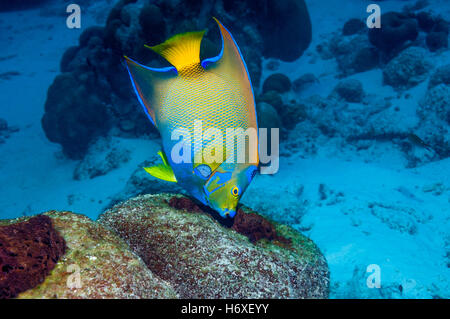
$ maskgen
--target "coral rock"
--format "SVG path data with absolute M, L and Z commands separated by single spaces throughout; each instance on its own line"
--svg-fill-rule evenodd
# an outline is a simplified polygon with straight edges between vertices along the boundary
M 120 146 L 120 145 L 116 140 L 101 138 L 96 141 L 96 143 L 91 145 L 88 152 L 82 161 L 79 162 L 74 171 L 73 178 L 76 180 L 91 179 L 95 177 L 104 175 L 113 170 L 119 167 L 130 160 L 129 151 Z
M 160 8 L 152 4 L 144 6 L 139 14 L 139 21 L 141 28 L 143 36 L 148 45 L 155 45 L 160 43 L 164 41 L 165 36 L 166 32 L 166 27 L 163 15 L 161 12 Z
M 359 19 L 350 19 L 344 24 L 343 31 L 343 35 L 347 36 L 349 35 L 353 35 L 362 31 L 366 28 L 366 25 Z
M 382 28 L 373 28 L 369 30 L 369 39 L 372 44 L 378 48 L 386 52 L 390 52 L 401 47 L 406 41 L 414 41 L 418 35 L 418 24 L 416 19 L 412 18 L 406 14 L 395 12 L 389 12 L 382 15 L 381 14 Z
M 50 2 L 47 0 L 16 0 L 14 1 L 4 1 L 0 2 L 0 12 L 5 11 L 9 11 L 24 10 L 37 7 L 41 5 L 43 5 L 47 2 Z
M 280 93 L 284 93 L 290 90 L 291 86 L 291 82 L 289 78 L 285 75 L 280 73 L 276 73 L 271 75 L 264 81 L 263 88 L 263 92 L 265 93 L 271 91 L 275 91 Z
M 370 47 L 363 47 L 357 51 L 350 66 L 354 69 L 355 73 L 364 72 L 373 69 L 378 66 L 380 58 L 379 59 L 379 54 L 376 48 Z
M 440 84 L 435 86 L 430 87 L 424 97 L 419 103 L 419 107 L 417 109 L 417 114 L 421 120 L 418 132 L 426 144 L 430 146 L 442 159 L 450 156 L 450 131 L 448 126 L 450 117 L 450 111 L 448 106 L 448 102 L 450 99 L 450 85 Z
M 433 28 L 435 24 L 435 20 L 430 13 L 424 11 L 417 14 L 416 17 L 419 26 L 422 30 L 426 32 L 430 32 Z
M 170 183 L 163 181 L 148 174 L 142 167 L 149 167 L 160 163 L 161 159 L 156 153 L 156 150 L 154 156 L 149 160 L 140 163 L 127 181 L 125 187 L 118 194 L 114 195 L 109 203 L 104 208 L 107 209 L 118 203 L 138 195 L 159 193 L 163 192 L 170 193 L 185 193 L 185 190 L 178 185 L 178 183 Z
M 265 57 L 270 58 L 270 57 L 277 58 L 284 61 L 290 62 L 294 61 L 303 54 L 311 42 L 312 34 L 312 28 L 309 14 L 304 0 L 266 0 L 265 5 L 260 5 L 260 7 L 265 7 L 264 15 L 261 15 L 263 22 L 261 24 L 262 32 L 265 37 L 263 53 Z
M 448 34 L 444 32 L 431 32 L 427 35 L 426 39 L 426 43 L 429 50 L 433 52 L 443 48 L 448 48 Z
M 281 115 L 282 115 L 282 119 L 283 127 L 289 129 L 291 129 L 295 127 L 298 123 L 303 121 L 307 118 L 308 114 L 307 113 L 304 105 L 294 100 L 284 106 Z
M 337 94 L 337 96 L 343 99 L 348 102 L 356 103 L 360 103 L 361 102 L 364 95 L 362 84 L 359 80 L 353 79 L 347 79 L 349 80 L 344 80 L 338 83 L 334 90 L 333 94 Z
M 450 64 L 448 64 L 438 68 L 432 75 L 429 82 L 429 88 L 435 87 L 436 86 L 440 84 L 450 85 Z
M 64 152 L 68 157 L 76 159 L 80 158 L 86 153 L 89 143 L 96 137 L 105 134 L 109 128 L 108 113 L 103 98 L 93 91 L 89 84 L 80 85 L 78 78 L 71 73 L 63 73 L 55 78 L 54 82 L 49 88 L 45 105 L 45 111 L 42 121 L 42 126 L 47 137 L 50 141 L 61 144 Z M 82 76 L 88 77 L 89 73 Z
M 272 90 L 265 93 L 257 97 L 256 101 L 257 103 L 262 102 L 269 104 L 274 107 L 277 111 L 281 111 L 283 107 L 283 101 L 281 95 L 277 92 Z
M 434 32 L 443 32 L 448 35 L 449 33 L 450 25 L 449 27 L 449 22 L 440 17 L 436 19 L 435 24 L 432 30 Z
M 346 37 L 338 36 L 334 36 L 328 41 L 320 46 L 321 54 L 322 58 L 327 59 L 335 57 L 342 75 L 347 76 L 352 74 L 369 70 L 378 66 L 380 58 L 379 50 L 373 47 L 366 35 L 360 34 L 355 34 L 357 35 Z
M 299 92 L 304 89 L 308 86 L 319 82 L 319 81 L 313 73 L 307 73 L 305 74 L 304 74 L 297 79 L 293 81 L 292 85 L 293 89 L 295 92 Z
M 416 85 L 424 80 L 432 66 L 426 58 L 427 55 L 426 50 L 418 47 L 410 47 L 402 52 L 395 58 L 390 61 L 383 70 L 383 78 L 385 83 L 399 89 L 410 88 Z
M 250 242 L 247 237 L 221 225 L 208 214 L 189 211 L 185 209 L 178 210 L 169 205 L 174 195 L 159 194 L 141 196 L 117 205 L 99 217 L 99 223 L 112 229 L 127 242 L 131 249 L 142 258 L 150 269 L 161 278 L 170 282 L 181 298 L 324 298 L 328 296 L 329 284 L 328 271 L 325 259 L 313 242 L 287 226 L 273 223 L 273 229 L 258 218 L 243 217 L 247 224 L 252 225 L 255 243 Z M 242 206 L 243 213 L 255 213 Z M 277 241 L 276 236 L 286 238 L 285 242 Z M 273 241 L 257 238 L 270 237 Z
M 259 102 L 261 103 L 257 103 L 256 108 L 258 120 L 258 126 L 261 128 L 280 128 L 281 126 L 281 120 L 276 110 L 273 106 L 269 104 L 264 102 Z

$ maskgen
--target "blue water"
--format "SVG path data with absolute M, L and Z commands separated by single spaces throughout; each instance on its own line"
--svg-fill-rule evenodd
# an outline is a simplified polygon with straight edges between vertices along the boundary
M 450 294 L 450 158 L 450 51 L 448 47 L 450 4 L 447 0 L 411 1 L 390 0 L 375 2 L 380 7 L 367 11 L 370 1 L 305 1 L 307 12 L 300 1 L 270 1 L 260 7 L 237 1 L 224 1 L 224 6 L 184 4 L 172 10 L 143 8 L 143 0 L 112 12 L 115 1 L 80 1 L 81 28 L 71 28 L 78 20 L 68 19 L 67 2 L 43 1 L 37 6 L 0 8 L 0 219 L 37 214 L 50 210 L 69 210 L 95 218 L 114 203 L 142 193 L 181 190 L 145 175 L 139 168 L 156 159 L 161 140 L 138 103 L 121 58 L 125 54 L 153 67 L 167 67 L 167 62 L 142 49 L 144 43 L 154 45 L 176 33 L 208 28 L 201 57 L 216 55 L 220 49 L 220 38 L 211 15 L 220 19 L 235 37 L 249 70 L 256 99 L 259 125 L 280 128 L 280 149 L 279 170 L 275 175 L 258 175 L 240 201 L 272 219 L 289 224 L 311 238 L 325 255 L 331 270 L 331 298 L 448 298 Z M 378 8 L 381 13 L 381 30 L 369 30 L 367 21 L 375 23 Z M 136 13 L 146 11 L 141 20 Z

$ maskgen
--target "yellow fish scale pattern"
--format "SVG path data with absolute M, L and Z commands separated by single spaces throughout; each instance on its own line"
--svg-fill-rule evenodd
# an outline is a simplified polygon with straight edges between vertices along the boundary
M 172 82 L 169 88 L 166 96 L 162 96 L 161 107 L 157 112 L 157 116 L 170 133 L 177 128 L 184 128 L 190 131 L 192 137 L 194 134 L 194 122 L 197 120 L 202 120 L 203 132 L 207 129 L 213 127 L 221 130 L 225 140 L 225 133 L 226 128 L 241 128 L 245 130 L 249 127 L 249 117 L 247 103 L 239 84 L 233 80 L 204 69 L 199 63 L 180 70 L 179 77 Z M 202 137 L 197 134 L 192 142 L 198 141 Z M 203 146 L 204 147 L 207 141 L 204 141 Z

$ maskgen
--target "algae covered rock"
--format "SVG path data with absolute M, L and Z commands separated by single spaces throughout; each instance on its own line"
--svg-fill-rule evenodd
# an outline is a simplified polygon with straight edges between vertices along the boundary
M 173 298 L 178 297 L 170 285 L 156 277 L 145 265 L 140 258 L 133 254 L 122 240 L 108 230 L 84 216 L 68 212 L 60 212 L 53 211 L 43 214 L 50 218 L 54 227 L 66 242 L 66 253 L 61 257 L 55 267 L 45 279 L 44 281 L 34 288 L 19 294 L 18 298 Z M 25 219 L 21 218 L 16 220 L 1 221 L 0 224 L 12 224 Z
M 325 259 L 312 241 L 287 226 L 268 221 L 246 207 L 240 209 L 232 227 L 225 227 L 184 195 L 157 194 L 140 196 L 117 205 L 99 216 L 98 223 L 114 230 L 146 264 L 151 271 L 160 278 L 169 282 L 181 298 L 324 298 L 328 297 L 329 275 Z
M 444 158 L 450 157 L 450 132 L 449 128 L 450 120 L 450 111 L 448 106 L 448 102 L 450 99 L 450 86 L 442 83 L 438 85 L 430 87 L 427 91 L 423 99 L 420 100 L 416 111 L 421 121 L 417 132 L 423 140 L 441 159 Z
M 347 79 L 338 83 L 335 88 L 331 95 L 342 99 L 348 102 L 355 103 L 360 103 L 364 97 L 364 93 L 362 84 L 359 80 L 355 79 Z
M 425 49 L 418 47 L 410 47 L 399 54 L 397 57 L 391 60 L 386 66 L 383 71 L 383 77 L 384 83 L 392 86 L 397 89 L 408 89 L 420 83 L 425 80 L 428 73 L 433 66 L 426 57 L 427 53 Z
M 347 36 L 333 35 L 329 40 L 318 46 L 319 52 L 323 59 L 328 59 L 335 58 L 339 68 L 340 76 L 345 77 L 353 74 L 370 70 L 378 66 L 380 61 L 380 50 L 374 47 L 370 42 L 365 34 L 356 33 L 355 35 Z
M 72 176 L 76 180 L 91 179 L 100 176 L 105 175 L 112 170 L 116 169 L 130 160 L 130 152 L 121 146 L 117 139 L 110 138 L 99 138 L 95 143 L 90 145 L 89 149 L 85 157 L 77 165 Z

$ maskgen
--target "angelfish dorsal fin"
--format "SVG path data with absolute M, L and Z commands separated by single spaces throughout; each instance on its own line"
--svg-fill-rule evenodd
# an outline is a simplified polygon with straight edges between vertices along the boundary
M 151 175 L 156 178 L 167 181 L 172 182 L 177 182 L 176 178 L 172 169 L 169 164 L 167 159 L 165 155 L 162 151 L 159 151 L 158 154 L 161 158 L 163 162 L 163 164 L 159 164 L 154 166 L 148 167 L 144 167 L 144 170 Z
M 154 46 L 146 46 L 163 57 L 179 71 L 184 68 L 191 65 L 200 63 L 200 49 L 201 41 L 205 32 L 206 31 L 198 31 L 194 32 L 188 32 L 176 35 L 170 38 L 161 44 Z

